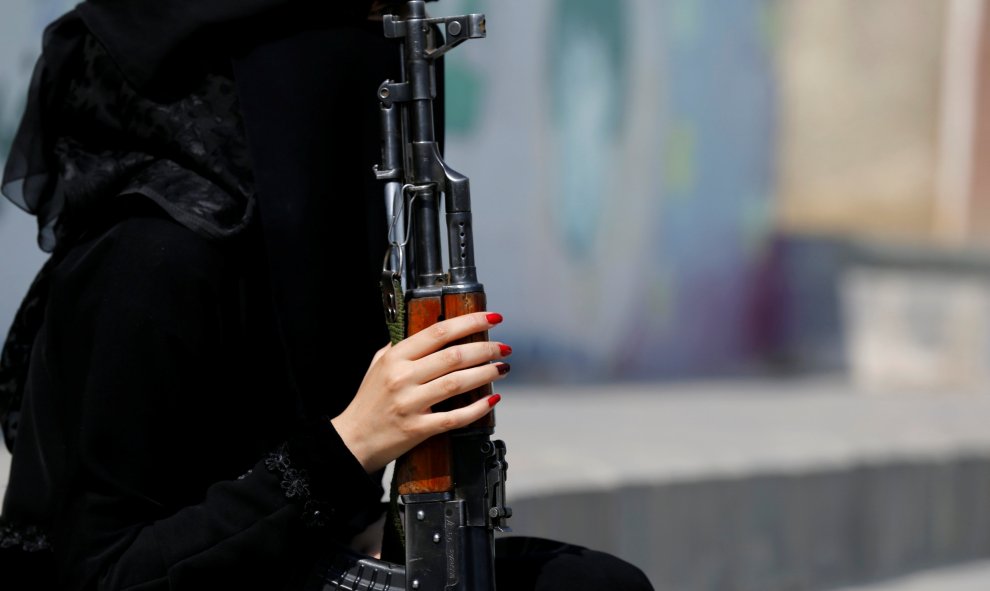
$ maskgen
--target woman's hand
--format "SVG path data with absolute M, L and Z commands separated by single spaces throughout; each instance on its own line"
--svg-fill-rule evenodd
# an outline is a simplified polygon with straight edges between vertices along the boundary
M 508 346 L 497 342 L 477 342 L 444 347 L 454 341 L 490 329 L 503 320 L 499 314 L 480 312 L 444 320 L 413 335 L 394 346 L 389 345 L 377 352 L 354 399 L 342 413 L 331 421 L 344 443 L 369 473 L 379 469 L 431 436 L 468 425 L 486 415 L 500 398 L 497 394 L 481 399 L 465 407 L 443 412 L 431 412 L 431 406 L 453 396 L 466 392 L 502 378 L 509 371 L 508 363 L 489 364 L 512 353 Z

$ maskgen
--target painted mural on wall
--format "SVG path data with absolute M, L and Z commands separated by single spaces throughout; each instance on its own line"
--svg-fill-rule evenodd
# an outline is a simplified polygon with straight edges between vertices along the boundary
M 494 308 L 505 311 L 510 319 L 500 335 L 517 347 L 520 373 L 556 380 L 641 378 L 735 372 L 751 366 L 767 338 L 764 311 L 773 185 L 775 98 L 773 55 L 774 3 L 764 0 L 725 3 L 685 0 L 558 0 L 543 3 L 503 0 L 497 3 L 440 1 L 443 11 L 488 10 L 489 39 L 450 55 L 451 65 L 474 70 L 470 93 L 481 105 L 473 127 L 456 131 L 447 150 L 453 164 L 472 177 L 478 218 L 479 262 Z M 462 90 L 457 80 L 451 80 L 450 94 Z
M 556 233 L 573 259 L 584 259 L 590 255 L 600 235 L 599 221 L 608 202 L 610 171 L 615 169 L 614 148 L 622 140 L 627 90 L 626 3 L 622 1 L 607 3 L 578 0 L 556 0 L 553 8 L 554 18 L 548 33 L 547 61 L 550 122 L 553 128 L 554 160 L 551 166 L 561 184 L 555 194 L 555 207 L 558 213 Z

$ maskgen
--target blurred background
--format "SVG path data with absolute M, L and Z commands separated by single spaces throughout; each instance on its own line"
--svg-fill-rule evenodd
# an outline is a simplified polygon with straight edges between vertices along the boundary
M 762 591 L 851 588 L 890 591 L 990 589 L 990 7 L 986 0 L 539 0 L 439 0 L 433 13 L 487 12 L 489 38 L 463 45 L 448 56 L 448 162 L 473 180 L 478 266 L 492 306 L 508 318 L 498 336 L 514 347 L 513 376 L 500 409 L 498 434 L 509 444 L 509 492 L 518 533 L 563 538 L 616 553 L 644 568 L 658 589 Z M 74 3 L 62 0 L 5 0 L 0 12 L 0 160 L 15 131 L 43 27 Z M 0 323 L 7 324 L 43 257 L 35 246 L 33 219 L 0 199 Z

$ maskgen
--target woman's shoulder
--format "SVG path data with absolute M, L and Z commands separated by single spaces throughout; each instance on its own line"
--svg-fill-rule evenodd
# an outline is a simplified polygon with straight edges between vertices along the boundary
M 131 306 L 160 301 L 176 297 L 198 297 L 220 290 L 234 279 L 238 265 L 237 249 L 232 245 L 219 243 L 206 238 L 174 220 L 144 196 L 130 195 L 123 198 L 128 201 L 103 218 L 65 248 L 52 272 L 53 294 L 65 293 L 90 294 L 95 304 L 126 300 Z

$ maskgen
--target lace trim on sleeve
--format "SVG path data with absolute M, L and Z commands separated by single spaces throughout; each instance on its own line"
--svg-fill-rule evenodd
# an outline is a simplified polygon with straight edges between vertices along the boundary
M 14 548 L 18 548 L 25 552 L 37 552 L 51 550 L 52 546 L 47 535 L 40 527 L 32 525 L 21 527 L 17 527 L 0 517 L 0 548 L 5 549 Z
M 309 477 L 306 469 L 293 467 L 289 454 L 289 447 L 287 443 L 283 443 L 274 451 L 267 456 L 264 462 L 267 469 L 271 472 L 281 476 L 281 488 L 286 498 L 303 506 L 302 520 L 308 527 L 321 527 L 327 524 L 335 510 L 312 496 Z

